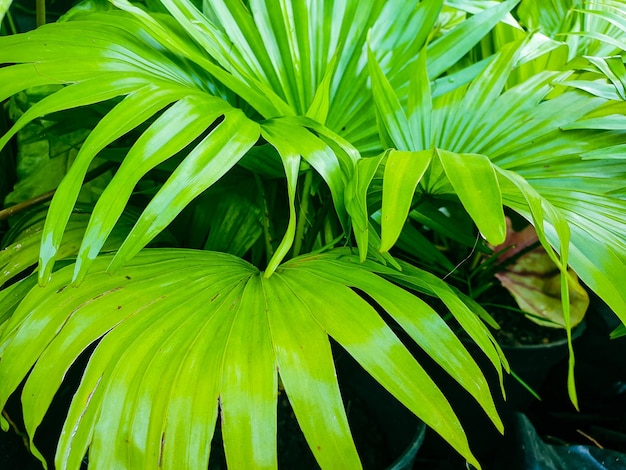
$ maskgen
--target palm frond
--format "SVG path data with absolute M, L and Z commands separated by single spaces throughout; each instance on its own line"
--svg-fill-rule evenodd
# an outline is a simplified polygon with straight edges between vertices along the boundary
M 153 467 L 158 465 L 206 468 L 209 458 L 209 447 L 219 410 L 228 466 L 246 465 L 276 467 L 276 400 L 278 373 L 308 442 L 322 468 L 341 461 L 344 468 L 359 467 L 335 375 L 329 339 L 330 335 L 389 391 L 452 444 L 469 461 L 475 464 L 462 429 L 443 395 L 370 304 L 350 288 L 360 289 L 391 315 L 414 340 L 479 400 L 500 429 L 501 425 L 481 371 L 442 318 L 423 301 L 377 275 L 380 264 L 362 264 L 348 250 L 297 258 L 279 267 L 269 279 L 251 265 L 234 256 L 212 251 L 170 250 L 143 250 L 116 274 L 105 272 L 112 256 L 99 256 L 81 286 L 72 288 L 73 266 L 60 269 L 45 288 L 34 288 L 31 277 L 2 292 L 0 318 L 11 312 L 0 339 L 0 404 L 26 379 L 23 395 L 26 428 L 32 437 L 70 365 L 90 345 L 96 345 L 69 411 L 56 455 L 56 468 L 74 468 L 89 449 L 89 459 L 107 466 Z M 476 317 L 442 282 L 426 273 L 413 272 L 412 282 L 422 277 L 423 287 L 450 304 L 450 309 L 474 325 L 468 329 L 492 345 L 489 334 Z M 15 297 L 25 296 L 16 309 Z M 324 299 L 318 295 L 320 288 L 328 294 Z
M 626 49 L 626 24 L 623 17 L 623 3 L 619 1 L 593 0 L 588 1 L 576 0 L 557 0 L 539 3 L 528 0 L 522 0 L 518 12 L 521 22 L 531 30 L 539 30 L 548 36 L 567 43 L 570 49 L 569 58 L 573 59 L 582 55 L 603 57 L 614 55 Z
M 402 228 L 418 183 L 421 192 L 433 195 L 453 194 L 458 197 L 482 233 L 490 241 L 502 236 L 504 224 L 502 208 L 485 210 L 486 202 L 513 208 L 535 225 L 541 241 L 550 254 L 553 246 L 560 254 L 560 259 L 553 259 L 562 272 L 562 295 L 566 324 L 568 320 L 568 262 L 586 284 L 599 294 L 617 312 L 625 312 L 626 298 L 620 293 L 617 279 L 626 274 L 626 264 L 618 254 L 626 241 L 619 221 L 607 230 L 605 223 L 616 220 L 625 209 L 623 196 L 626 175 L 621 164 L 625 128 L 621 118 L 623 104 L 559 85 L 571 72 L 544 72 L 504 91 L 508 71 L 513 67 L 517 49 L 513 44 L 504 49 L 470 85 L 432 100 L 431 115 L 415 110 L 412 116 L 391 97 L 388 83 L 372 57 L 373 79 L 382 83 L 373 89 L 383 132 L 404 152 L 390 153 L 385 164 L 394 165 L 392 156 L 402 157 L 413 173 L 410 177 L 391 170 L 384 173 L 382 206 L 385 210 L 385 196 L 392 201 L 403 200 L 401 211 L 383 211 L 382 232 L 394 234 L 381 247 L 386 250 L 395 242 Z M 428 89 L 423 87 L 413 93 L 428 104 Z M 438 159 L 430 158 L 429 149 L 415 145 L 430 142 Z M 574 376 L 570 373 L 570 395 L 575 403 Z M 590 153 L 598 156 L 591 163 L 585 156 Z M 422 137 L 428 129 L 431 133 L 429 140 Z M 600 163 L 601 155 L 611 155 Z M 482 197 L 485 191 L 490 191 L 489 197 Z M 399 180 L 411 180 L 409 185 Z

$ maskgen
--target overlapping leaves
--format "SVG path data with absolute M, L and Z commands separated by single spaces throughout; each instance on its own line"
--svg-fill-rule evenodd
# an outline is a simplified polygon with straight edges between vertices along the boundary
M 231 169 L 262 136 L 273 135 L 272 145 L 278 149 L 290 148 L 288 156 L 279 151 L 289 183 L 291 206 L 294 200 L 297 170 L 293 156 L 303 156 L 329 185 L 341 224 L 348 230 L 343 191 L 352 174 L 357 151 L 336 133 L 341 133 L 362 151 L 379 147 L 377 129 L 371 125 L 371 95 L 367 92 L 366 39 L 371 29 L 370 47 L 392 80 L 401 88 L 409 81 L 414 54 L 423 46 L 441 7 L 441 1 L 427 0 L 409 9 L 409 2 L 325 2 L 285 4 L 281 2 L 251 2 L 248 8 L 239 2 L 214 2 L 205 5 L 205 15 L 186 0 L 163 0 L 163 5 L 173 17 L 151 14 L 123 0 L 112 2 L 123 10 L 90 13 L 72 12 L 66 22 L 48 25 L 30 33 L 4 38 L 0 61 L 14 65 L 0 69 L 0 100 L 35 85 L 56 83 L 68 85 L 31 108 L 0 141 L 0 146 L 32 119 L 45 114 L 114 99 L 119 101 L 92 131 L 53 200 L 42 244 L 40 282 L 47 282 L 71 210 L 88 167 L 99 152 L 112 142 L 149 123 L 136 141 L 95 212 L 80 252 L 75 279 L 82 278 L 123 208 L 133 187 L 146 172 L 179 152 L 186 152 L 186 159 L 145 210 L 114 263 L 123 263 L 168 224 L 192 199 Z M 512 0 L 478 14 L 429 46 L 432 74 L 438 76 L 462 56 L 515 5 Z M 311 121 L 291 121 L 289 125 L 305 139 L 290 143 L 288 134 L 272 131 L 273 122 L 258 119 L 284 119 L 306 115 Z M 292 220 L 284 242 L 271 265 L 276 267 L 293 242 Z M 385 26 L 391 17 L 395 23 L 399 17 L 407 19 L 391 31 Z M 246 115 L 236 108 L 243 103 Z
M 170 249 L 143 251 L 115 275 L 105 272 L 111 256 L 100 256 L 80 287 L 71 287 L 72 266 L 59 270 L 45 289 L 19 283 L 1 293 L 0 308 L 14 310 L 0 338 L 0 404 L 4 402 L 26 376 L 23 419 L 32 438 L 69 366 L 91 343 L 96 345 L 69 411 L 57 451 L 56 466 L 60 469 L 77 467 L 89 447 L 89 459 L 105 467 L 206 468 L 217 416 L 219 411 L 227 461 L 232 468 L 276 466 L 276 400 L 278 373 L 303 431 L 321 467 L 358 468 L 360 464 L 350 434 L 333 364 L 329 336 L 336 341 L 408 408 L 445 437 L 467 460 L 476 464 L 459 423 L 443 395 L 370 304 L 350 288 L 365 290 L 438 363 L 475 395 L 497 425 L 501 425 L 481 371 L 439 314 L 418 298 L 375 274 L 382 266 L 362 264 L 347 251 L 297 258 L 279 267 L 270 279 L 236 256 L 214 252 Z M 490 342 L 489 334 L 471 310 L 434 276 L 416 271 L 406 281 L 441 298 L 478 338 Z M 16 291 L 24 297 L 15 310 Z M 321 288 L 327 295 L 323 298 L 318 295 Z
M 623 215 L 626 208 L 623 196 L 626 180 L 624 169 L 623 125 L 617 123 L 624 104 L 559 85 L 570 73 L 543 72 L 507 90 L 504 85 L 515 60 L 516 47 L 510 44 L 469 86 L 433 99 L 429 87 L 420 81 L 414 81 L 408 100 L 415 105 L 402 109 L 394 98 L 388 82 L 372 58 L 370 63 L 381 131 L 391 146 L 400 149 L 389 152 L 382 181 L 382 250 L 388 249 L 400 235 L 418 187 L 420 192 L 433 195 L 455 194 L 487 240 L 495 245 L 503 240 L 505 224 L 502 205 L 514 209 L 535 225 L 540 240 L 562 272 L 561 290 L 565 320 L 569 326 L 568 278 L 567 265 L 571 265 L 585 283 L 603 298 L 619 315 L 626 310 L 626 298 L 619 286 L 626 267 Z M 425 60 L 422 61 L 417 76 L 425 77 Z M 575 402 L 573 378 L 570 373 L 570 394 Z M 366 200 L 362 194 L 354 199 Z M 399 164 L 404 171 L 396 171 Z
M 110 100 L 113 107 L 92 131 L 52 201 L 42 240 L 40 280 L 46 287 L 32 288 L 32 276 L 1 293 L 3 330 L 0 346 L 0 401 L 5 399 L 27 375 L 24 397 L 25 421 L 31 438 L 70 364 L 91 344 L 97 344 L 66 422 L 57 457 L 58 468 L 75 468 L 89 447 L 90 459 L 100 466 L 205 468 L 220 403 L 227 461 L 232 467 L 275 466 L 277 368 L 302 429 L 322 467 L 358 468 L 359 463 L 349 433 L 332 364 L 329 335 L 353 355 L 376 379 L 476 465 L 458 423 L 445 399 L 373 309 L 351 288 L 360 289 L 391 315 L 415 341 L 474 396 L 496 424 L 501 426 L 481 372 L 440 316 L 417 297 L 378 276 L 441 299 L 499 370 L 501 357 L 489 334 L 461 297 L 438 278 L 384 256 L 402 272 L 371 261 L 361 265 L 348 253 L 297 259 L 283 265 L 297 234 L 297 201 L 310 197 L 299 185 L 301 174 L 315 172 L 324 182 L 345 235 L 349 234 L 351 217 L 360 248 L 370 246 L 367 190 L 381 161 L 407 179 L 384 190 L 384 250 L 394 243 L 416 187 L 427 181 L 430 192 L 456 192 L 486 235 L 496 241 L 501 235 L 502 203 L 523 208 L 542 228 L 544 216 L 549 222 L 539 236 L 556 241 L 552 228 L 566 241 L 559 213 L 543 208 L 544 200 L 527 183 L 506 171 L 524 171 L 523 151 L 516 154 L 522 170 L 507 161 L 512 146 L 533 140 L 525 134 L 555 118 L 544 106 L 530 122 L 506 115 L 507 108 L 529 111 L 545 98 L 556 75 L 544 74 L 527 89 L 501 94 L 509 62 L 495 60 L 470 88 L 457 88 L 484 69 L 488 60 L 461 70 L 464 80 L 446 77 L 448 93 L 430 94 L 430 82 L 452 68 L 518 2 L 511 0 L 495 4 L 427 43 L 443 4 L 441 0 L 408 1 L 286 2 L 270 0 L 204 2 L 203 13 L 187 0 L 162 0 L 167 14 L 153 14 L 124 0 L 115 0 L 116 11 L 69 14 L 66 21 L 0 42 L 0 76 L 0 100 L 31 86 L 54 83 L 66 86 L 35 105 L 0 142 L 1 146 L 29 120 L 50 113 Z M 264 274 L 237 257 L 218 253 L 140 250 L 181 213 L 184 207 L 249 157 L 260 179 L 282 167 L 289 221 Z M 95 208 L 74 264 L 50 276 L 80 187 L 91 163 L 100 151 L 121 138 L 130 139 L 130 149 Z M 114 256 L 98 256 L 141 177 L 168 161 L 174 168 Z M 409 132 L 387 116 L 408 105 Z M 359 157 L 393 145 L 401 150 L 367 160 Z M 485 213 L 472 192 L 479 190 L 490 202 Z M 481 174 L 467 185 L 471 162 Z M 476 117 L 483 118 L 484 133 L 473 132 Z M 397 202 L 405 208 L 398 213 L 387 210 Z M 374 100 L 382 130 L 375 127 Z M 508 141 L 498 133 L 514 128 Z M 419 150 L 420 168 L 411 167 Z M 470 148 L 469 142 L 484 142 L 484 147 Z M 535 101 L 521 102 L 532 90 Z M 548 142 L 552 134 L 534 133 Z M 248 247 L 250 240 L 238 240 L 239 247 Z

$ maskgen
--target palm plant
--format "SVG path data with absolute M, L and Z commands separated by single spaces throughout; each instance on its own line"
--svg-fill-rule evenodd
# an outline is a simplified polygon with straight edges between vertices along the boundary
M 508 71 L 542 54 L 530 40 L 510 44 L 470 61 L 476 46 L 499 21 L 510 22 L 515 1 L 490 2 L 447 25 L 441 0 L 316 2 L 164 0 L 150 7 L 114 0 L 111 5 L 90 4 L 73 10 L 60 21 L 25 34 L 0 38 L 0 101 L 34 86 L 63 85 L 27 110 L 0 140 L 1 147 L 29 122 L 59 112 L 105 103 L 105 115 L 89 133 L 50 203 L 44 227 L 34 228 L 40 247 L 19 239 L 1 254 L 5 282 L 23 273 L 29 259 L 40 258 L 36 272 L 0 291 L 0 402 L 2 406 L 25 379 L 22 400 L 25 426 L 31 441 L 67 371 L 85 349 L 94 348 L 64 424 L 55 459 L 56 468 L 77 468 L 88 450 L 90 463 L 106 468 L 206 468 L 219 414 L 227 463 L 231 468 L 276 467 L 276 405 L 279 382 L 285 391 L 308 443 L 321 467 L 359 468 L 359 459 L 350 432 L 333 362 L 330 337 L 355 358 L 369 374 L 477 467 L 459 422 L 443 394 L 375 309 L 383 309 L 415 342 L 478 401 L 498 429 L 503 429 L 484 375 L 450 327 L 422 296 L 438 299 L 501 373 L 507 362 L 479 315 L 487 315 L 476 303 L 431 272 L 407 262 L 421 253 L 388 254 L 396 241 L 407 236 L 424 197 L 457 198 L 485 238 L 494 245 L 504 240 L 504 204 L 531 221 L 562 271 L 563 293 L 567 298 L 568 264 L 618 312 L 625 302 L 615 282 L 624 271 L 622 129 L 616 114 L 624 102 L 587 92 L 613 84 L 597 71 L 568 87 L 569 70 L 545 71 L 507 89 Z M 95 157 L 114 147 L 123 152 L 117 169 L 86 222 L 72 210 Z M 164 230 L 178 238 L 177 247 L 145 248 Z M 136 222 L 124 212 L 130 206 L 140 206 Z M 74 251 L 75 263 L 57 263 Z M 82 221 L 84 230 L 67 231 Z M 460 12 L 465 2 L 450 2 Z

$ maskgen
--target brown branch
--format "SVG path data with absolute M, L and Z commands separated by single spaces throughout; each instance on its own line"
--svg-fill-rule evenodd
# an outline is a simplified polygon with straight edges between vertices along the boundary
M 41 203 L 45 202 L 51 199 L 55 193 L 56 189 L 39 195 L 34 197 L 30 199 L 19 203 L 7 208 L 0 210 L 0 220 L 4 220 L 9 218 L 15 215 Z
M 51 200 L 57 190 L 54 189 L 4 209 L 0 210 L 0 220 L 4 220 L 44 202 Z M 108 162 L 88 172 L 85 178 L 85 182 L 88 182 L 103 174 L 116 166 L 114 162 Z
M 576 433 L 577 432 L 583 436 L 588 439 L 595 444 L 598 448 L 603 449 L 605 448 L 598 442 L 598 441 L 587 434 L 581 430 L 580 429 L 576 429 Z

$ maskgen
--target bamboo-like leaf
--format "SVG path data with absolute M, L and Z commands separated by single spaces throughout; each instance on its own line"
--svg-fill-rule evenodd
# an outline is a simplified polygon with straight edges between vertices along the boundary
M 202 140 L 177 168 L 148 205 L 115 256 L 110 269 L 115 270 L 138 252 L 170 223 L 181 210 L 202 192 L 211 186 L 230 170 L 257 141 L 260 135 L 260 125 L 248 119 L 240 110 L 233 110 L 226 113 L 222 122 L 206 137 Z
M 49 279 L 65 227 L 77 198 L 84 178 L 94 157 L 107 145 L 142 123 L 157 112 L 172 102 L 183 97 L 185 93 L 180 90 L 161 89 L 152 85 L 147 85 L 129 95 L 103 118 L 86 140 L 66 176 L 58 187 L 51 204 L 48 217 L 43 231 L 40 253 L 40 263 L 39 280 L 41 284 L 45 284 Z
M 309 306 L 298 298 L 297 292 L 292 290 L 280 274 L 275 274 L 270 281 L 264 283 L 268 305 L 268 317 L 281 379 L 289 394 L 288 397 L 304 434 L 321 468 L 328 468 L 336 466 L 342 468 L 358 468 L 361 464 L 350 435 L 346 414 L 336 380 L 330 345 L 327 334 L 316 320 L 314 313 Z M 278 315 L 279 311 L 290 311 L 289 322 L 285 315 Z
M 98 200 L 86 231 L 76 263 L 75 281 L 80 282 L 92 261 L 96 257 L 127 203 L 135 186 L 147 172 L 188 145 L 203 132 L 223 113 L 230 109 L 222 100 L 208 96 L 189 96 L 180 100 L 163 113 L 136 142 L 128 153 L 112 180 Z
M 436 78 L 458 61 L 463 56 L 500 21 L 515 7 L 519 0 L 506 0 L 500 4 L 475 15 L 471 18 L 463 22 L 453 30 L 432 43 L 428 47 L 428 68 L 431 78 Z
M 382 218 L 381 223 L 382 230 L 380 251 L 385 252 L 389 250 L 396 241 L 407 218 L 417 185 L 430 165 L 433 155 L 432 151 L 423 151 L 413 152 L 393 150 L 389 152 L 385 168 L 383 183 Z
M 506 236 L 506 225 L 502 203 L 502 195 L 493 165 L 486 156 L 475 154 L 457 154 L 438 149 L 434 151 L 439 159 L 450 182 L 463 205 L 474 221 L 481 232 L 490 243 L 496 245 L 503 242 Z

